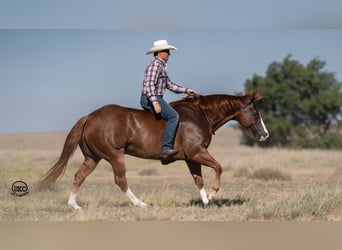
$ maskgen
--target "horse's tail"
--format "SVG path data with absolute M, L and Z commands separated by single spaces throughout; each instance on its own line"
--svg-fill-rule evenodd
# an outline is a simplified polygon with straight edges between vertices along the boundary
M 75 124 L 69 133 L 65 141 L 63 149 L 61 154 L 58 160 L 39 181 L 38 188 L 44 188 L 55 182 L 58 178 L 62 177 L 66 169 L 69 160 L 75 151 L 79 143 L 81 142 L 82 138 L 83 129 L 89 116 L 84 116 Z

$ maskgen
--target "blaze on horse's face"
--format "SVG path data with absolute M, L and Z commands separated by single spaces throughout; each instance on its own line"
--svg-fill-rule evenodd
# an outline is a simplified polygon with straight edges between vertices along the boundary
M 263 121 L 260 113 L 254 101 L 262 99 L 262 97 L 256 94 L 255 94 L 251 100 L 251 101 L 242 111 L 238 116 L 238 120 L 240 124 L 244 127 L 260 141 L 264 141 L 269 137 L 269 133 Z

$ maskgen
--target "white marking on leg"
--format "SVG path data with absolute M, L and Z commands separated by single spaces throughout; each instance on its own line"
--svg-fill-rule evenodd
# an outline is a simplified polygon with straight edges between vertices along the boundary
M 203 186 L 200 190 L 200 193 L 202 200 L 205 205 L 209 203 L 209 202 L 206 191 L 205 190 Z
M 148 208 L 149 206 L 149 205 L 145 203 L 136 197 L 130 189 L 129 187 L 128 189 L 125 193 L 126 195 L 131 201 L 135 206 L 138 206 L 142 208 Z
M 70 192 L 70 195 L 68 201 L 68 205 L 72 207 L 77 210 L 82 209 L 82 207 L 81 207 L 77 204 L 76 199 L 77 193 Z

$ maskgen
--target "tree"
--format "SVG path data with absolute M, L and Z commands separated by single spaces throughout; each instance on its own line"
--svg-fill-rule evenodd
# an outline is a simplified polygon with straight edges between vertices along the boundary
M 285 146 L 312 147 L 318 146 L 327 147 L 330 143 L 323 143 L 325 146 L 321 146 L 323 140 L 331 140 L 334 138 L 334 147 L 342 148 L 342 139 L 337 139 L 333 136 L 342 137 L 339 133 L 342 116 L 342 96 L 341 89 L 342 83 L 337 81 L 334 73 L 324 70 L 326 63 L 318 58 L 313 59 L 306 66 L 295 60 L 293 60 L 289 54 L 282 62 L 272 62 L 267 68 L 265 77 L 255 75 L 250 79 L 245 80 L 245 90 L 256 90 L 265 97 L 259 105 L 261 111 L 266 125 L 269 130 L 271 135 L 270 140 L 262 145 L 265 146 Z M 243 143 L 252 145 L 256 142 L 250 138 L 247 133 L 243 132 Z

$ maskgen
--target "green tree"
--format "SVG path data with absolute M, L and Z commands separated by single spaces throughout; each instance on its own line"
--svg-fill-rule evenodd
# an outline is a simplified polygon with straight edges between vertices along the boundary
M 282 62 L 272 62 L 267 68 L 265 77 L 255 75 L 250 79 L 245 80 L 245 90 L 256 90 L 265 97 L 259 104 L 265 123 L 270 133 L 270 139 L 261 145 L 266 146 L 285 146 L 308 147 L 321 147 L 328 148 L 333 147 L 342 148 L 342 137 L 339 132 L 342 116 L 342 96 L 341 89 L 342 83 L 337 81 L 334 73 L 325 70 L 326 63 L 318 58 L 313 59 L 306 66 L 295 60 L 293 60 L 289 54 Z M 242 143 L 252 145 L 256 142 L 244 130 Z

